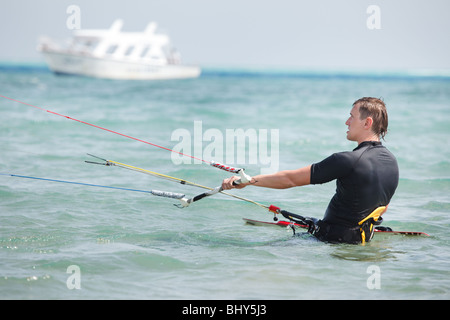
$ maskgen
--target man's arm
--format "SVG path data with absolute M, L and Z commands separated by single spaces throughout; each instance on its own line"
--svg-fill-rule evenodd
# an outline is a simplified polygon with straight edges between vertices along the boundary
M 271 174 L 254 176 L 250 182 L 241 184 L 236 186 L 233 185 L 233 182 L 239 179 L 239 176 L 234 176 L 223 181 L 222 186 L 223 190 L 228 190 L 234 188 L 240 189 L 246 186 L 251 185 L 261 187 L 271 188 L 276 189 L 283 189 L 306 185 L 310 184 L 311 166 L 307 166 L 299 169 L 293 170 L 286 170 Z

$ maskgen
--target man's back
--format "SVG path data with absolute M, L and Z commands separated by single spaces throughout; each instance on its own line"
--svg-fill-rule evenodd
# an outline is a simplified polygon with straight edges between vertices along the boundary
M 371 141 L 367 141 L 362 143 L 355 149 L 351 152 L 343 152 L 334 154 L 320 162 L 312 165 L 311 170 L 311 183 L 315 184 L 328 182 L 337 178 L 336 186 L 337 184 L 336 193 L 331 200 L 325 214 L 323 221 L 328 223 L 335 224 L 347 227 L 353 227 L 357 226 L 358 222 L 367 216 L 375 209 L 380 206 L 384 206 L 388 205 L 398 185 L 399 174 L 397 162 L 395 158 L 380 142 Z

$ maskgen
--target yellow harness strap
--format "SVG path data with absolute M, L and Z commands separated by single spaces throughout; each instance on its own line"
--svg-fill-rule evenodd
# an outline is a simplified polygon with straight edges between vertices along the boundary
M 362 243 L 363 245 L 366 241 L 366 237 L 365 232 L 362 227 L 362 224 L 367 221 L 367 220 L 372 218 L 374 221 L 378 221 L 381 215 L 382 214 L 386 211 L 387 207 L 386 206 L 383 206 L 376 208 L 374 211 L 365 218 L 358 223 L 361 226 L 360 229 L 362 239 Z M 370 234 L 372 234 L 373 228 L 373 224 L 371 224 L 370 227 Z

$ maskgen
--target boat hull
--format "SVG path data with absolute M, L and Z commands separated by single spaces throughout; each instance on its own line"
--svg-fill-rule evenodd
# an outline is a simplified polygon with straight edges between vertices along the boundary
M 176 79 L 182 79 L 195 78 L 199 76 L 201 72 L 200 68 L 196 66 L 180 65 L 154 65 L 137 62 L 98 58 L 90 56 L 74 55 L 64 53 L 52 52 L 42 52 L 47 63 L 51 71 L 58 74 L 63 74 L 76 75 L 107 79 L 130 80 L 153 80 Z

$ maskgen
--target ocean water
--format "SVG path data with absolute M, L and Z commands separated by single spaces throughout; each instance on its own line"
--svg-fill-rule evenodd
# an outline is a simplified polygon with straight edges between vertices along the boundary
M 263 168 L 274 170 L 293 169 L 319 161 L 334 152 L 353 149 L 356 144 L 345 139 L 345 123 L 353 102 L 363 96 L 382 97 L 388 106 L 390 131 L 384 143 L 397 157 L 400 168 L 400 184 L 384 218 L 384 225 L 399 230 L 427 232 L 431 237 L 377 235 L 366 245 L 335 245 L 318 242 L 306 234 L 293 235 L 289 230 L 244 225 L 242 218 L 271 221 L 273 216 L 259 206 L 222 195 L 208 197 L 183 209 L 175 207 L 176 201 L 141 193 L 13 177 L 11 174 L 145 190 L 153 189 L 185 193 L 189 198 L 204 191 L 125 169 L 87 164 L 84 160 L 92 160 L 87 153 L 214 187 L 231 174 L 187 158 L 181 164 L 177 154 L 0 97 L 0 299 L 231 299 L 450 299 L 450 143 L 450 77 L 401 73 L 384 75 L 380 73 L 286 72 L 206 69 L 199 79 L 166 81 L 116 81 L 54 75 L 41 66 L 3 65 L 0 69 L 0 95 L 91 123 L 171 149 L 183 147 L 183 152 L 209 160 L 213 155 L 230 165 L 245 167 L 248 174 L 259 174 Z M 267 205 L 273 204 L 296 213 L 321 218 L 336 186 L 332 183 L 282 190 L 247 188 L 230 192 Z M 251 135 L 244 143 L 244 155 L 236 141 L 227 138 L 227 131 L 241 129 Z

